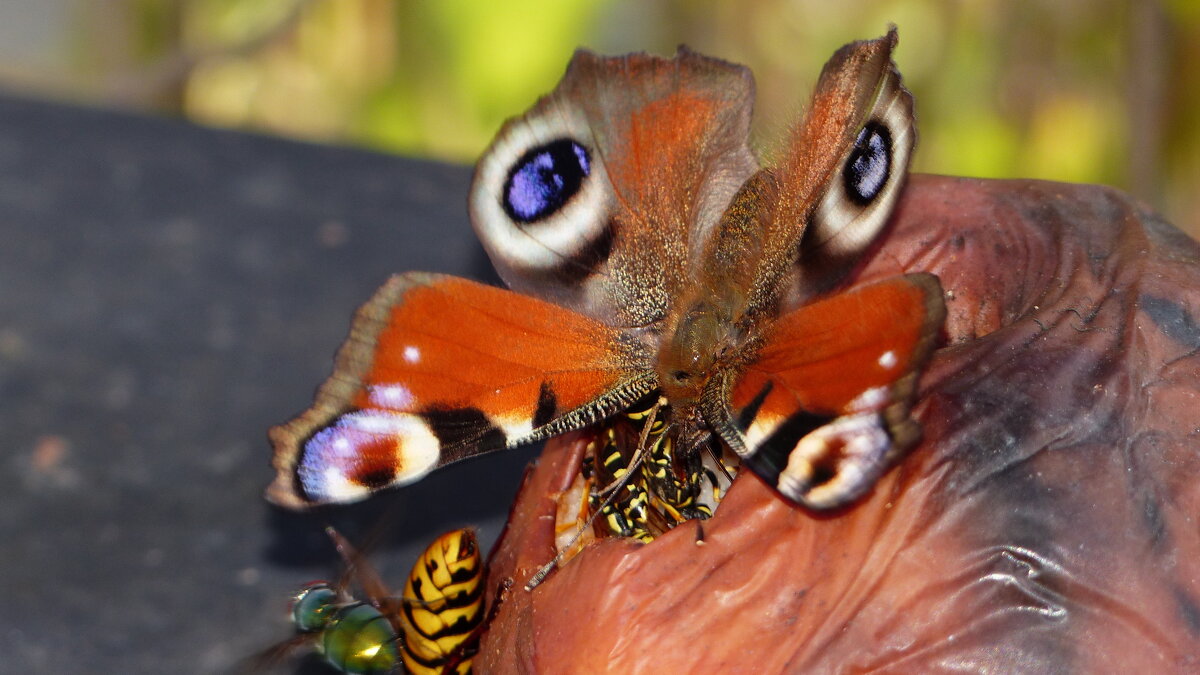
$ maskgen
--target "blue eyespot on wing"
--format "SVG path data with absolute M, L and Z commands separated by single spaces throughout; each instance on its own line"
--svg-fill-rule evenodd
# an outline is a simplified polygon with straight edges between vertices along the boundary
M 891 171 L 892 139 L 887 127 L 876 121 L 871 121 L 866 124 L 860 132 L 843 171 L 843 177 L 847 196 L 856 203 L 862 205 L 869 204 L 884 189 Z
M 525 153 L 512 168 L 504 185 L 502 206 L 510 218 L 519 223 L 528 223 L 538 221 L 555 213 L 575 195 L 590 172 L 590 159 L 587 149 L 573 140 L 563 138 L 534 148 Z

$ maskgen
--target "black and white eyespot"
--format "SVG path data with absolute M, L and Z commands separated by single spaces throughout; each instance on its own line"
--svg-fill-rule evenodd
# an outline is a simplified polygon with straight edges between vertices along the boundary
M 603 163 L 594 148 L 586 121 L 562 102 L 545 102 L 524 118 L 509 123 L 478 163 L 470 198 L 470 212 L 476 232 L 500 274 L 511 284 L 524 275 L 542 273 L 572 265 L 578 257 L 587 255 L 596 243 L 608 237 L 609 187 Z
M 530 149 L 511 167 L 500 196 L 502 208 L 514 222 L 524 224 L 532 223 L 552 216 L 577 194 L 590 173 L 591 159 L 587 149 L 578 142 L 568 138 L 562 138 Z
M 861 206 L 869 205 L 883 190 L 891 173 L 893 149 L 891 135 L 886 126 L 872 119 L 860 131 L 851 152 L 842 169 L 842 178 L 846 196 L 853 202 Z
M 812 261 L 846 261 L 865 250 L 887 222 L 900 192 L 916 138 L 911 94 L 901 86 L 898 72 L 893 68 L 885 73 L 878 86 L 878 93 L 860 128 L 813 214 L 802 243 L 803 254 Z

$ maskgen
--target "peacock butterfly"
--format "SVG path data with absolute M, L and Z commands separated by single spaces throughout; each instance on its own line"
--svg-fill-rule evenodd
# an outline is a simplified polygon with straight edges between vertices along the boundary
M 747 69 L 681 49 L 672 60 L 641 54 L 607 58 L 579 50 L 559 85 L 522 117 L 508 121 L 478 164 L 470 196 L 470 214 L 481 241 L 511 291 L 438 274 L 408 273 L 394 276 L 358 311 L 331 378 L 321 387 L 310 410 L 271 431 L 277 473 L 267 497 L 288 508 L 358 500 L 381 488 L 413 482 L 438 467 L 481 453 L 530 443 L 610 418 L 649 396 L 663 396 L 667 433 L 684 456 L 720 445 L 792 501 L 817 510 L 841 507 L 861 496 L 920 435 L 910 412 L 917 374 L 931 354 L 945 312 L 940 284 L 932 274 L 908 274 L 831 293 L 886 224 L 904 181 L 916 134 L 910 96 L 890 56 L 898 40 L 894 27 L 885 37 L 846 45 L 824 66 L 808 112 L 791 132 L 780 160 L 761 169 L 748 141 L 754 82 Z

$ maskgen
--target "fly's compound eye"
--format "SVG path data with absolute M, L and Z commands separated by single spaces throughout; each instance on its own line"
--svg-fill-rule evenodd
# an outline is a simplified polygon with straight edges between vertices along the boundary
M 319 582 L 307 586 L 296 595 L 292 604 L 291 619 L 299 632 L 312 632 L 321 630 L 327 626 L 336 610 L 338 601 L 338 594 L 330 585 L 324 582 Z

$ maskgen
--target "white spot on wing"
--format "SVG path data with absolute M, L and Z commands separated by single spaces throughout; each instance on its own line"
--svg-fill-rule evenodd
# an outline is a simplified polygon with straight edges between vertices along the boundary
M 746 432 L 745 437 L 745 444 L 748 449 L 755 450 L 786 420 L 783 416 L 760 412 L 755 418 Z
M 880 366 L 887 369 L 891 369 L 895 367 L 898 361 L 897 357 L 894 351 L 890 350 L 880 356 L 878 362 Z
M 872 411 L 880 409 L 888 403 L 889 399 L 889 388 L 884 386 L 867 389 L 860 394 L 847 405 L 847 409 L 853 411 Z
M 399 411 L 407 411 L 412 409 L 416 402 L 415 397 L 409 389 L 401 384 L 370 385 L 368 389 L 368 399 L 375 405 L 381 407 Z
M 513 417 L 502 416 L 498 416 L 491 421 L 503 431 L 508 440 L 509 445 L 519 444 L 523 438 L 529 435 L 532 431 L 532 417 L 518 415 Z
M 420 350 L 416 346 L 408 345 L 403 349 L 403 357 L 406 362 L 412 364 L 418 363 L 421 357 Z

